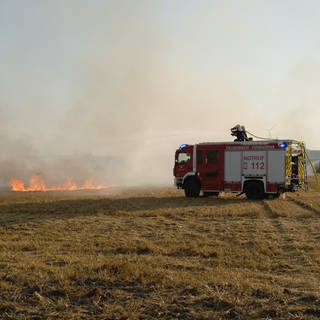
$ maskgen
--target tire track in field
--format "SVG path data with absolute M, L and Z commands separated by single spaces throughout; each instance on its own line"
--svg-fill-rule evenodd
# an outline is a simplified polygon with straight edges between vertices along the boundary
M 264 210 L 262 211 L 265 217 L 270 219 L 274 219 L 279 218 L 279 215 L 275 209 L 271 206 L 270 207 L 269 203 L 265 200 L 262 201 L 262 206 Z
M 262 213 L 263 211 L 263 214 L 266 219 L 264 219 L 277 233 L 279 235 L 279 239 L 284 237 L 285 231 L 285 229 L 282 222 L 280 218 L 281 218 L 280 214 L 274 206 L 270 205 L 270 202 L 267 200 L 263 200 L 261 204 L 263 208 Z
M 290 202 L 286 202 L 279 200 L 263 200 L 262 205 L 264 209 L 265 221 L 269 226 L 275 230 L 279 243 L 278 245 L 281 249 L 283 257 L 288 257 L 284 260 L 292 261 L 292 265 L 304 266 L 310 263 L 309 261 L 297 246 L 297 239 L 296 235 L 301 233 L 301 229 L 296 227 L 295 224 L 296 218 L 299 216 L 295 215 L 291 216 L 290 211 L 299 209 L 301 211 L 300 207 Z M 309 217 L 311 212 L 308 212 Z
M 265 209 L 264 214 L 264 222 L 270 225 L 263 225 L 267 228 L 273 228 L 275 237 L 273 243 L 275 247 L 279 250 L 279 257 L 275 271 L 283 273 L 287 275 L 303 272 L 308 280 L 308 287 L 313 290 L 317 288 L 317 284 L 312 279 L 319 269 L 318 257 L 314 254 L 318 249 L 313 247 L 317 240 L 317 227 L 319 223 L 320 212 L 301 199 L 294 200 L 288 197 L 287 200 L 277 199 L 279 200 L 264 200 L 261 205 Z M 299 287 L 299 284 L 287 279 L 286 281 L 288 285 Z
M 293 198 L 289 198 L 289 200 L 263 200 L 263 205 L 267 212 L 270 217 L 276 218 L 280 217 L 297 218 L 312 218 L 319 217 L 320 213 L 314 208 L 309 204 L 301 200 Z
M 320 216 L 320 210 L 314 207 L 312 204 L 305 201 L 301 199 L 297 199 L 296 197 L 289 197 L 288 200 L 292 203 L 294 203 L 301 208 L 306 209 L 314 213 L 314 217 L 315 216 L 319 218 Z

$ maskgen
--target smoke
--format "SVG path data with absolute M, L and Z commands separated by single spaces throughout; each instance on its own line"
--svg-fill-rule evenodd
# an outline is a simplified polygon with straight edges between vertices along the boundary
M 33 172 L 41 172 L 50 184 L 59 184 L 69 177 L 73 177 L 78 183 L 92 176 L 99 182 L 115 185 L 171 184 L 174 151 L 180 144 L 207 141 L 231 141 L 230 128 L 238 123 L 245 125 L 248 130 L 264 137 L 294 138 L 306 141 L 314 148 L 319 147 L 315 135 L 320 133 L 317 127 L 319 67 L 316 61 L 296 62 L 273 88 L 274 82 L 267 78 L 270 69 L 279 67 L 279 62 L 274 66 L 262 46 L 275 45 L 265 22 L 260 25 L 256 18 L 261 9 L 258 5 L 250 6 L 250 15 L 236 1 L 220 7 L 210 1 L 184 4 L 140 0 L 96 2 L 92 6 L 81 1 L 69 2 L 69 7 L 58 1 L 39 3 L 35 12 L 31 7 L 18 13 L 22 27 L 14 34 L 25 45 L 20 52 L 12 44 L 12 52 L 8 53 L 6 73 L 11 75 L 4 80 L 0 77 L 2 91 L 0 134 L 4 152 L 0 155 L 0 178 L 3 185 L 12 177 L 27 180 Z M 10 87 L 11 95 L 4 94 Z M 19 94 L 13 94 L 16 87 Z
M 295 139 L 306 142 L 308 149 L 319 149 L 319 138 L 320 134 L 319 117 L 319 110 L 320 96 L 318 88 L 320 81 L 320 63 L 311 55 L 301 60 L 288 70 L 286 76 L 273 93 L 269 95 L 268 99 L 264 102 L 265 118 L 270 124 L 272 137 L 277 138 L 288 138 Z M 261 129 L 257 128 L 257 130 L 263 133 Z M 262 128 L 267 128 L 265 124 Z
M 11 178 L 15 175 L 23 176 L 24 174 L 32 169 L 34 154 L 33 145 L 24 137 L 20 137 L 15 135 L 6 124 L 7 122 L 5 118 L 1 109 L 0 110 L 0 139 L 2 148 L 2 152 L 0 154 L 0 170 L 1 184 L 7 184 L 10 178 Z
M 229 129 L 239 119 L 237 116 L 239 107 L 243 112 L 246 108 L 245 101 L 239 89 L 221 78 L 210 84 L 186 65 L 179 65 L 180 70 L 169 62 L 163 46 L 160 55 L 156 49 L 159 43 L 155 44 L 145 41 L 134 51 L 124 47 L 118 52 L 131 52 L 124 55 L 106 69 L 106 61 L 93 56 L 94 65 L 79 76 L 83 81 L 83 89 L 78 104 L 72 107 L 61 127 L 59 141 L 63 141 L 63 146 L 72 154 L 82 155 L 87 153 L 107 157 L 104 168 L 96 174 L 115 184 L 171 184 L 174 151 L 182 142 L 193 143 L 206 140 L 216 140 L 229 135 Z M 79 163 L 79 157 L 74 163 Z
M 78 177 L 88 172 L 112 184 L 130 185 L 135 184 L 171 184 L 175 149 L 182 143 L 193 143 L 209 140 L 229 140 L 229 129 L 236 123 L 243 120 L 250 106 L 246 93 L 249 89 L 245 81 L 230 80 L 224 73 L 219 71 L 213 76 L 195 67 L 187 59 L 173 56 L 172 45 L 168 31 L 151 24 L 150 30 L 138 20 L 130 20 L 116 23 L 112 33 L 108 35 L 108 45 L 100 44 L 97 50 L 92 50 L 86 59 L 80 62 L 73 77 L 77 80 L 77 94 L 65 118 L 60 124 L 59 133 L 54 136 L 50 145 L 55 147 L 55 153 L 62 152 L 72 159 L 78 170 L 73 170 Z M 143 9 L 138 13 L 148 14 Z M 99 165 L 95 165 L 95 158 Z M 114 45 L 109 45 L 110 40 Z

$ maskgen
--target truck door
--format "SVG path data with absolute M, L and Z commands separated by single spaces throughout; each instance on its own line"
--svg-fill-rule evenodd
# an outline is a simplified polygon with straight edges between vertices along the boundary
M 199 177 L 201 181 L 202 186 L 202 190 L 211 191 L 219 191 L 222 185 L 223 175 L 224 174 L 223 169 L 223 151 L 216 148 L 210 148 L 206 148 L 201 150 L 198 149 L 197 160 L 198 158 L 198 171 Z M 199 160 L 201 156 L 201 161 Z

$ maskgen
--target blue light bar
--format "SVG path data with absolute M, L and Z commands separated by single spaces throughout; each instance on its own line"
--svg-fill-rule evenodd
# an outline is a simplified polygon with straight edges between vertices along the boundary
M 284 141 L 284 142 L 279 143 L 279 147 L 283 149 L 287 147 L 288 146 L 288 142 Z
M 181 150 L 187 146 L 187 144 L 181 144 L 179 148 Z

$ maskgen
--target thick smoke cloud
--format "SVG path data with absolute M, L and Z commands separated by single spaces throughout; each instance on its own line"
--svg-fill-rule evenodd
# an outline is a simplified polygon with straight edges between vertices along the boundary
M 145 50 L 130 51 L 130 55 L 125 55 L 111 68 L 104 70 L 104 60 L 94 59 L 98 65 L 80 76 L 84 81 L 84 88 L 80 97 L 80 102 L 71 109 L 61 127 L 62 136 L 59 140 L 73 152 L 80 154 L 88 153 L 107 157 L 104 169 L 100 174 L 113 183 L 130 184 L 148 184 L 171 183 L 174 151 L 183 142 L 192 143 L 203 140 L 214 140 L 229 136 L 229 129 L 237 120 L 238 109 L 246 110 L 246 103 L 238 89 L 234 88 L 232 83 L 223 83 L 222 79 L 217 79 L 215 84 L 209 85 L 202 79 L 200 74 L 195 74 L 186 66 L 181 66 L 178 73 L 176 67 L 167 62 L 165 54 L 159 55 L 151 50 L 153 43 L 148 43 L 149 52 Z M 120 52 L 129 50 L 129 48 L 124 48 Z
M 33 163 L 34 153 L 33 145 L 26 138 L 22 137 L 18 137 L 14 135 L 14 134 L 6 124 L 6 120 L 1 109 L 0 110 L 0 139 L 2 148 L 2 152 L 0 154 L 0 184 L 6 185 L 11 178 L 16 175 L 24 176 L 26 172 L 32 170 Z
M 34 171 L 43 173 L 49 184 L 58 184 L 72 176 L 78 183 L 89 177 L 95 177 L 97 181 L 116 185 L 171 184 L 174 151 L 180 144 L 207 141 L 231 141 L 230 128 L 239 122 L 258 135 L 305 140 L 313 149 L 319 147 L 317 138 L 320 134 L 317 122 L 318 104 L 319 65 L 316 58 L 306 57 L 306 62 L 296 60 L 283 72 L 281 61 L 268 59 L 275 54 L 281 59 L 281 41 L 289 39 L 284 29 L 277 30 L 283 37 L 276 44 L 268 26 L 282 17 L 271 5 L 260 23 L 258 18 L 262 8 L 255 2 L 250 3 L 250 13 L 240 9 L 244 6 L 231 1 L 229 5 L 207 1 L 199 1 L 196 5 L 173 2 L 121 1 L 95 2 L 88 6 L 86 1 L 69 1 L 69 6 L 59 1 L 39 2 L 35 12 L 31 6 L 24 11 L 11 8 L 22 28 L 11 25 L 9 18 L 1 30 L 11 29 L 12 35 L 12 51 L 7 52 L 5 72 L 9 76 L 0 78 L 1 110 L 0 133 L 3 149 L 0 159 L 0 184 L 7 185 L 11 176 L 27 180 Z M 268 69 L 281 71 L 281 79 L 272 80 Z M 18 51 L 14 45 L 20 39 L 24 50 Z

